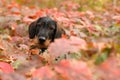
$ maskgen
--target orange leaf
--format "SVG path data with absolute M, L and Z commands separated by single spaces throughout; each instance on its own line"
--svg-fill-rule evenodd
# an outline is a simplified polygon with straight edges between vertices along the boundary
M 39 51 L 41 50 L 37 49 L 32 49 L 31 48 L 30 53 L 35 54 L 39 54 Z

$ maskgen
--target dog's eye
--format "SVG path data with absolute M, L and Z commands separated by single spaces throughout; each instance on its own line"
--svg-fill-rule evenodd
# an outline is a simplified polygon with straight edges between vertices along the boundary
M 49 26 L 50 31 L 51 30 L 54 30 L 56 28 L 53 26 Z

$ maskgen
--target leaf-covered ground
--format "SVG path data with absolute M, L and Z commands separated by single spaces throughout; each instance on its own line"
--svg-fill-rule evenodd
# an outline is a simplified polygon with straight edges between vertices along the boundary
M 48 1 L 50 0 L 39 0 L 35 2 L 31 0 L 0 0 L 0 80 L 120 80 L 120 6 L 114 5 L 110 3 L 100 9 L 101 7 L 96 8 L 100 10 L 89 10 L 89 6 L 85 6 L 81 5 L 73 0 L 63 0 L 57 3 L 54 8 L 53 4 L 54 0 Z M 43 54 L 39 54 L 40 49 L 35 49 L 29 50 L 30 46 L 35 42 L 29 39 L 28 34 L 28 28 L 30 23 L 38 18 L 43 16 L 49 16 L 55 20 L 56 20 L 59 26 L 64 28 L 67 35 L 63 35 L 62 39 L 56 39 L 48 48 Z M 88 11 L 83 9 L 88 8 Z M 48 4 L 51 5 L 49 8 Z M 81 0 L 81 2 L 85 2 L 83 1 Z

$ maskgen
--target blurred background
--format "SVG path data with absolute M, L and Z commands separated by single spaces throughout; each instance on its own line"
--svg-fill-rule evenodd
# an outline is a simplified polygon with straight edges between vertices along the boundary
M 64 1 L 64 3 L 70 1 L 68 2 L 73 2 L 70 4 L 72 5 L 69 4 L 68 6 L 66 3 L 66 6 L 72 7 L 70 6 L 75 4 L 72 4 L 73 3 L 75 3 L 81 6 L 77 9 L 80 11 L 82 11 L 90 9 L 94 10 L 99 11 L 103 10 L 107 8 L 108 9 L 112 9 L 112 8 L 117 6 L 120 5 L 120 0 L 7 0 L 7 2 L 10 2 L 15 1 L 20 4 L 23 4 L 29 6 L 39 6 L 41 8 L 55 8 L 53 7 L 59 8 L 63 5 L 60 4 L 63 4 Z

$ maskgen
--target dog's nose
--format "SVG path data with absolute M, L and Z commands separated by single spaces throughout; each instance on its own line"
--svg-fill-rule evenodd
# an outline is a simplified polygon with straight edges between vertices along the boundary
M 39 37 L 39 39 L 40 43 L 44 43 L 46 39 L 45 37 Z

